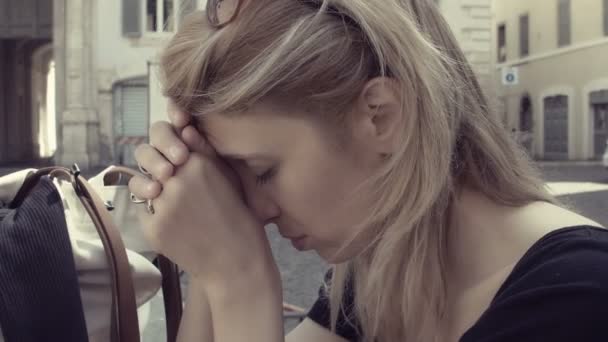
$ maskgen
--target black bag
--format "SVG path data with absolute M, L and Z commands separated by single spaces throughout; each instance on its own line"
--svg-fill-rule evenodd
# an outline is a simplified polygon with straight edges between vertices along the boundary
M 76 166 L 71 170 L 61 167 L 54 167 L 42 169 L 27 177 L 23 185 L 7 209 L 0 211 L 0 326 L 6 342 L 38 342 L 45 341 L 80 342 L 88 340 L 75 266 L 61 199 L 52 182 L 52 176 L 70 180 L 79 198 L 93 221 L 103 243 L 111 273 L 112 283 L 112 299 L 111 342 L 139 342 L 140 338 L 135 295 L 125 248 L 120 236 L 105 205 L 83 177 Z M 167 340 L 172 342 L 176 340 L 182 309 L 181 291 L 177 266 L 160 255 L 156 261 L 161 272 L 167 328 Z M 135 175 L 135 171 L 120 167 L 113 173 Z

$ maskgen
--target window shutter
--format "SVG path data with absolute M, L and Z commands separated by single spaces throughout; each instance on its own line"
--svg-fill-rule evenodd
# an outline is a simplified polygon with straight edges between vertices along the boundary
M 502 25 L 499 25 L 497 30 L 498 38 L 498 45 L 497 50 L 498 62 L 501 63 L 505 62 L 507 58 L 506 53 L 506 28 L 505 24 L 500 24 Z
M 53 5 L 52 1 L 36 1 L 34 6 L 37 6 L 37 11 L 38 15 L 37 20 L 37 33 L 38 37 L 52 37 L 53 25 Z
M 0 1 L 0 38 L 8 36 L 9 32 L 8 24 L 9 14 L 8 16 L 9 9 L 9 5 L 8 1 Z
M 183 18 L 196 9 L 196 4 L 197 0 L 181 0 L 179 4 L 179 19 L 178 24 L 181 25 L 182 21 Z
M 522 15 L 520 18 L 520 55 L 521 57 L 525 57 L 529 55 L 529 17 L 526 13 L 526 15 Z
M 608 103 L 608 90 L 601 90 L 593 92 L 590 95 L 590 104 L 595 105 L 600 105 Z
M 126 37 L 140 37 L 142 33 L 141 31 L 142 27 L 141 22 L 141 0 L 122 0 L 123 4 L 122 7 L 123 35 Z
M 608 35 L 608 0 L 604 0 L 603 3 L 603 19 L 604 33 L 607 37 Z
M 147 136 L 148 132 L 148 111 L 147 107 L 148 93 L 148 88 L 144 86 L 124 86 L 122 89 L 122 131 L 122 135 L 133 137 Z
M 570 12 L 570 0 L 559 0 L 558 11 L 558 46 L 562 46 L 569 45 L 571 42 Z

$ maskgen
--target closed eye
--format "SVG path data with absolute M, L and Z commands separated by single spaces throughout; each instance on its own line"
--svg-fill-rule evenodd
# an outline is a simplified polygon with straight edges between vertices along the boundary
M 276 173 L 276 168 L 272 168 L 270 169 L 262 174 L 263 175 L 256 176 L 256 184 L 260 186 L 263 185 L 267 184 L 274 176 Z

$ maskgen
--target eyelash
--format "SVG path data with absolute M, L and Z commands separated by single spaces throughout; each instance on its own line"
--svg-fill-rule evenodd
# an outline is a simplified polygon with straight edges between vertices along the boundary
M 263 185 L 267 184 L 272 178 L 275 174 L 275 168 L 271 168 L 263 174 L 259 176 L 256 177 L 256 184 L 260 186 Z

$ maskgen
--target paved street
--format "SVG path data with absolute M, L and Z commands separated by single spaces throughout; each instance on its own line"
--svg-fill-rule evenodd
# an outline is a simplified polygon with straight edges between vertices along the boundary
M 580 212 L 598 221 L 604 225 L 608 225 L 608 171 L 597 165 L 568 165 L 544 164 L 541 169 L 551 188 L 568 195 L 560 197 Z M 284 299 L 291 303 L 307 308 L 314 302 L 326 265 L 313 253 L 301 253 L 295 250 L 288 242 L 281 239 L 275 229 L 269 229 L 269 238 L 281 271 L 284 287 Z M 149 323 L 144 330 L 144 341 L 157 342 L 165 341 L 163 335 L 164 333 L 162 299 L 158 297 L 152 301 L 149 313 L 141 312 L 142 319 L 149 318 Z M 286 329 L 290 329 L 294 326 L 295 322 L 288 322 Z M 0 175 L 8 172 L 0 169 Z
M 545 178 L 551 185 L 564 185 L 570 194 L 565 195 L 560 197 L 564 202 L 580 213 L 593 219 L 608 227 L 608 171 L 600 166 L 549 166 L 541 167 Z

